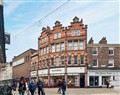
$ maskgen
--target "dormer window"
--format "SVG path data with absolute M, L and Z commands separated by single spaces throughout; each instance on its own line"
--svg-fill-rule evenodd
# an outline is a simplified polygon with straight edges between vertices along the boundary
M 57 34 L 54 34 L 54 39 L 57 39 Z
M 61 33 L 58 33 L 58 38 L 61 38 Z
M 80 30 L 72 30 L 71 35 L 74 36 L 80 36 Z

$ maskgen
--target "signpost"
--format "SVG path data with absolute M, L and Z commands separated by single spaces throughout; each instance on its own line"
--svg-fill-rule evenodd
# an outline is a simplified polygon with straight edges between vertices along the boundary
M 5 40 L 4 27 L 4 22 L 3 11 L 3 7 L 2 3 L 3 5 L 3 0 L 0 0 L 0 63 L 6 63 L 6 59 L 5 48 Z

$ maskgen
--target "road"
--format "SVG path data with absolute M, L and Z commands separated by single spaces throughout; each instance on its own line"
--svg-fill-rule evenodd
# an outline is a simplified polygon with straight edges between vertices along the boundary
M 118 90 L 119 89 L 110 88 L 112 89 L 108 88 L 110 89 L 104 88 L 67 88 L 66 95 L 120 95 L 120 89 Z M 45 88 L 45 91 L 46 95 L 61 95 L 63 94 L 58 94 L 57 92 L 58 88 Z M 18 92 L 19 91 L 15 91 L 14 90 L 13 95 L 19 95 Z M 39 95 L 37 93 L 34 95 Z M 27 95 L 26 93 L 25 95 Z

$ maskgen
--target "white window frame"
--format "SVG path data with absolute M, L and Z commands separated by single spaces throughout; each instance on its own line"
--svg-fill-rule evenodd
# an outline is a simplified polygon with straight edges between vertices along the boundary
M 80 30 L 76 30 L 76 35 L 79 36 L 80 36 Z
M 92 49 L 93 55 L 98 55 L 98 48 L 97 47 L 93 47 Z M 95 48 L 97 53 L 94 53 L 94 50 Z
M 74 50 L 78 50 L 78 42 L 74 42 Z
M 80 42 L 80 50 L 84 50 L 84 42 Z
M 57 34 L 54 34 L 54 39 L 57 39 Z
M 71 33 L 72 36 L 75 36 L 76 34 L 75 30 L 72 30 Z
M 56 58 L 56 66 L 59 66 L 60 62 L 60 58 Z
M 114 59 L 109 59 L 108 63 L 108 67 L 114 67 Z M 109 66 L 109 63 L 113 65 L 111 66 Z
M 63 42 L 61 45 L 61 51 L 64 51 L 65 49 L 65 44 Z
M 61 33 L 58 33 L 58 38 L 61 38 Z
M 57 44 L 56 47 L 56 52 L 59 52 L 60 50 L 60 44 Z
M 52 45 L 52 49 L 51 47 L 53 53 L 54 51 L 55 53 L 55 45 Z
M 110 54 L 108 55 L 114 55 L 114 48 L 109 48 L 109 53 L 111 49 L 113 52 L 113 54 L 108 53 Z
M 72 42 L 68 42 L 68 50 L 72 50 L 73 49 L 72 46 Z
M 99 59 L 93 58 L 93 60 L 96 59 L 97 61 L 97 65 L 95 66 L 93 66 L 93 61 L 92 63 L 93 68 L 94 67 L 98 67 L 98 60 Z

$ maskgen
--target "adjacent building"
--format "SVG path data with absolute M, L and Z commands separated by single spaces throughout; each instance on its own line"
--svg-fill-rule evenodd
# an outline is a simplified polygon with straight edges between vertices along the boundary
M 12 62 L 8 62 L 10 63 L 7 63 L 3 66 L 0 68 L 0 81 L 8 81 L 12 79 Z
M 87 83 L 89 87 L 105 87 L 106 85 L 106 81 L 109 80 L 111 81 L 113 86 L 118 86 L 120 81 L 120 44 L 108 44 L 106 38 L 107 37 L 103 37 L 99 42 L 98 44 L 95 44 L 92 38 L 90 40 L 88 44 L 87 45 L 87 60 L 88 64 Z
M 22 76 L 26 78 L 27 79 L 29 79 L 31 70 L 31 55 L 35 52 L 37 51 L 33 49 L 30 49 L 26 51 L 17 56 L 16 56 L 12 59 L 13 65 L 13 78 L 18 79 Z
M 53 29 L 50 29 L 50 27 L 44 28 L 43 26 L 42 31 L 42 32 L 39 38 L 38 39 L 38 60 L 37 65 L 41 66 L 37 73 L 42 79 L 43 77 L 46 86 L 57 86 L 59 80 L 63 78 L 65 79 L 68 84 L 68 87 L 86 87 L 87 85 L 86 83 L 87 75 L 86 65 L 87 61 L 87 39 L 87 25 L 85 25 L 84 26 L 82 18 L 80 21 L 78 17 L 75 17 L 68 27 L 63 27 L 61 23 L 58 21 L 55 22 L 55 26 L 53 26 Z

